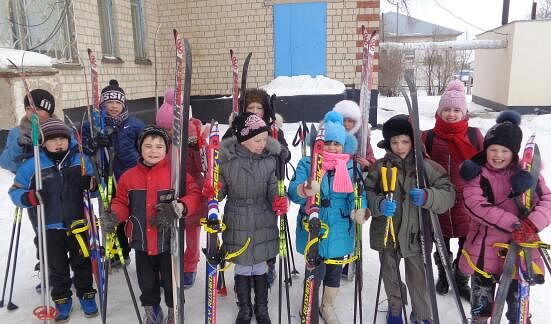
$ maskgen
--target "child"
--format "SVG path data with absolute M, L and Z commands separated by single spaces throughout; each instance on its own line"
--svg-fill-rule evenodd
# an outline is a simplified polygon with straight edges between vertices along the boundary
M 117 80 L 110 80 L 109 85 L 102 89 L 101 93 L 100 104 L 101 110 L 105 112 L 105 131 L 96 133 L 94 138 L 90 136 L 90 126 L 88 122 L 84 122 L 82 129 L 82 140 L 85 152 L 89 155 L 93 155 L 98 149 L 102 149 L 106 147 L 112 147 L 114 151 L 113 170 L 115 179 L 118 181 L 123 172 L 136 165 L 139 157 L 139 153 L 136 144 L 139 135 L 144 126 L 143 122 L 129 114 L 124 90 L 120 87 Z M 130 249 L 124 233 L 124 223 L 117 228 L 117 236 L 121 245 L 126 263 L 130 262 Z M 111 267 L 120 267 L 120 259 L 117 257 L 111 261 Z M 108 168 L 107 165 L 103 171 L 107 172 Z M 108 161 L 104 161 L 106 166 Z M 95 163 L 101 163 L 99 160 Z
M 323 167 L 324 173 L 321 183 L 311 179 L 311 186 L 306 185 L 311 173 L 311 157 L 305 157 L 300 160 L 297 166 L 296 171 L 289 185 L 288 194 L 292 201 L 301 205 L 297 219 L 296 244 L 298 253 L 304 254 L 308 238 L 308 233 L 304 226 L 308 219 L 305 208 L 308 198 L 315 196 L 319 191 L 321 201 L 319 215 L 321 222 L 327 224 L 329 228 L 329 236 L 319 241 L 319 256 L 325 261 L 332 259 L 342 260 L 344 256 L 353 253 L 355 232 L 354 222 L 364 223 L 369 216 L 365 209 L 366 203 L 365 196 L 362 196 L 362 204 L 363 208 L 355 210 L 352 180 L 354 171 L 351 156 L 357 149 L 357 141 L 353 136 L 347 133 L 343 125 L 342 115 L 331 110 L 324 116 L 323 125 L 325 132 L 323 158 Z M 320 313 L 326 323 L 338 323 L 338 318 L 334 308 L 334 302 L 339 289 L 342 269 L 342 265 L 334 264 L 327 264 L 323 262 L 319 265 L 321 277 L 316 282 L 324 281 L 324 287 Z
M 85 316 L 90 317 L 97 315 L 97 308 L 95 300 L 95 291 L 92 286 L 92 271 L 90 257 L 83 257 L 83 250 L 87 246 L 81 246 L 77 240 L 76 235 L 82 235 L 83 242 L 87 242 L 86 233 L 73 234 L 71 230 L 84 220 L 83 190 L 89 190 L 94 191 L 96 186 L 92 176 L 93 172 L 90 160 L 84 156 L 86 167 L 86 175 L 81 175 L 81 162 L 77 145 L 74 141 L 70 143 L 70 130 L 59 119 L 49 118 L 41 123 L 43 142 L 40 152 L 41 171 L 43 187 L 40 191 L 36 191 L 35 178 L 35 166 L 34 159 L 27 160 L 17 171 L 14 183 L 9 192 L 12 200 L 16 205 L 25 208 L 35 207 L 42 203 L 44 207 L 44 216 L 46 227 L 46 242 L 50 280 L 51 296 L 58 312 L 55 322 L 68 320 L 72 306 L 72 300 L 71 283 L 73 283 Z M 70 267 L 74 274 L 73 278 L 70 277 Z
M 196 278 L 197 267 L 200 257 L 200 218 L 207 216 L 207 199 L 203 195 L 196 213 L 186 215 L 185 238 L 186 242 L 186 246 L 184 254 L 184 288 L 188 289 L 192 287 Z M 192 177 L 199 188 L 203 188 L 204 176 L 202 169 L 202 165 L 200 149 L 204 146 L 205 141 L 201 134 L 202 122 L 196 118 L 190 118 L 188 128 L 188 152 L 186 161 L 187 171 Z M 173 115 L 174 93 L 173 88 L 169 88 L 165 91 L 163 104 L 160 107 L 156 117 L 156 124 L 166 130 L 170 136 L 173 125 Z
M 166 130 L 154 125 L 148 125 L 142 131 L 138 140 L 139 150 L 141 157 L 137 165 L 125 172 L 121 177 L 118 183 L 116 196 L 113 200 L 110 211 L 101 216 L 101 224 L 103 232 L 113 232 L 118 223 L 128 221 L 126 228 L 131 247 L 135 249 L 136 267 L 139 285 L 141 292 L 140 300 L 145 309 L 145 322 L 149 324 L 163 323 L 163 312 L 160 306 L 160 279 L 163 283 L 165 302 L 168 308 L 168 323 L 173 323 L 172 273 L 170 248 L 171 234 L 171 226 L 176 219 L 195 212 L 199 204 L 201 192 L 190 175 L 186 175 L 186 194 L 181 197 L 173 197 L 173 192 L 171 188 L 171 169 L 170 160 L 167 155 L 169 148 L 169 138 Z
M 417 323 L 431 323 L 431 309 L 428 298 L 424 265 L 420 240 L 420 223 L 418 211 L 418 206 L 440 214 L 454 205 L 455 198 L 455 191 L 444 169 L 436 163 L 428 159 L 423 162 L 427 173 L 428 187 L 423 189 L 417 188 L 415 157 L 413 151 L 413 131 L 407 115 L 398 115 L 391 118 L 384 123 L 382 131 L 384 139 L 377 145 L 387 150 L 385 156 L 377 161 L 367 176 L 366 182 L 369 204 L 372 208 L 373 216 L 370 228 L 370 244 L 372 249 L 379 251 L 382 277 L 389 305 L 389 310 L 387 314 L 387 323 L 392 324 L 402 323 L 402 306 L 406 301 L 402 300 L 400 287 L 404 284 L 399 281 L 396 267 L 400 259 L 404 257 L 406 283 L 411 297 L 412 307 L 411 319 Z M 383 166 L 388 168 L 387 178 L 390 185 L 390 175 L 392 167 L 397 167 L 397 178 L 394 199 L 388 199 L 383 192 L 380 171 Z M 392 216 L 393 220 L 397 249 L 390 239 L 385 248 L 384 240 L 387 218 Z M 425 238 L 425 243 L 430 244 L 430 238 Z
M 517 197 L 529 188 L 535 180 L 525 171 L 520 171 L 518 153 L 521 147 L 522 131 L 519 126 L 521 118 L 515 111 L 507 111 L 500 114 L 497 119 L 497 124 L 488 130 L 483 143 L 484 150 L 475 155 L 472 159 L 464 162 L 460 171 L 466 182 L 463 194 L 465 205 L 471 216 L 471 223 L 459 262 L 459 268 L 463 272 L 471 275 L 472 294 L 471 299 L 471 313 L 473 317 L 473 323 L 485 323 L 492 314 L 495 288 L 502 272 L 506 250 L 495 246 L 495 243 L 508 243 L 512 241 L 519 243 L 539 241 L 537 234 L 551 223 L 551 193 L 542 176 L 538 176 L 536 193 L 533 197 L 533 209 L 525 214 L 520 212 Z M 509 290 L 507 298 L 508 309 L 506 316 L 510 323 L 516 323 L 518 310 L 518 281 L 514 280 Z M 534 250 L 532 257 L 540 269 L 544 269 L 541 255 Z M 543 283 L 543 275 L 536 274 L 536 280 Z
M 471 290 L 468 283 L 469 276 L 457 271 L 457 263 L 469 228 L 470 216 L 465 208 L 462 194 L 464 182 L 459 175 L 459 166 L 464 160 L 468 160 L 475 154 L 482 149 L 483 136 L 479 129 L 467 126 L 469 118 L 463 83 L 458 80 L 453 80 L 448 85 L 440 100 L 435 116 L 436 121 L 434 129 L 423 132 L 422 137 L 423 142 L 431 159 L 441 165 L 447 172 L 456 189 L 456 198 L 454 206 L 450 209 L 439 215 L 439 222 L 443 233 L 445 245 L 452 261 L 453 257 L 450 247 L 451 238 L 458 238 L 459 248 L 453 264 L 455 280 L 461 297 L 469 301 Z M 440 294 L 447 294 L 449 287 L 444 268 L 436 251 L 433 256 L 438 269 L 438 278 L 436 284 L 436 292 Z
M 223 247 L 225 251 L 232 252 L 239 250 L 250 240 L 247 248 L 242 253 L 231 260 L 235 265 L 235 290 L 237 295 L 239 311 L 235 323 L 250 323 L 253 313 L 251 298 L 251 287 L 254 287 L 254 313 L 257 323 L 262 324 L 270 323 L 268 311 L 268 294 L 267 261 L 278 254 L 278 230 L 275 209 L 286 213 L 288 205 L 287 197 L 278 197 L 276 173 L 276 161 L 280 151 L 280 144 L 269 136 L 269 126 L 258 116 L 248 111 L 236 116 L 232 124 L 234 136 L 226 138 L 221 142 L 220 159 L 220 179 L 221 187 L 218 198 L 221 200 L 226 197 L 223 220 L 227 227 L 223 234 Z

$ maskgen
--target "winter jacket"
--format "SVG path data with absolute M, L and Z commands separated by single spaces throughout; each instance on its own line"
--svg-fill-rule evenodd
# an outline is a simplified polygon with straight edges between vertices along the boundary
M 224 215 L 223 220 L 226 225 L 226 229 L 223 233 L 223 246 L 226 252 L 235 252 L 244 246 L 249 237 L 251 240 L 249 246 L 243 253 L 230 261 L 242 265 L 253 265 L 263 262 L 276 256 L 278 252 L 278 235 L 277 218 L 272 209 L 272 203 L 277 194 L 276 160 L 281 148 L 280 144 L 272 138 L 268 138 L 266 148 L 262 154 L 254 154 L 237 142 L 236 137 L 229 137 L 221 142 L 220 157 L 220 181 L 222 186 L 219 192 L 219 200 L 227 197 L 224 209 Z
M 115 178 L 119 179 L 123 172 L 136 165 L 137 162 L 140 156 L 137 146 L 138 137 L 145 124 L 140 120 L 131 116 L 123 122 L 123 126 L 119 128 L 114 126 L 106 127 L 113 146 L 115 151 L 114 172 Z M 91 139 L 89 122 L 85 122 L 82 127 L 82 140 L 85 152 L 89 155 L 92 155 L 96 152 L 90 144 Z
M 464 205 L 463 194 L 464 181 L 459 174 L 459 169 L 460 165 L 463 161 L 460 157 L 452 156 L 448 146 L 448 142 L 440 138 L 435 134 L 432 141 L 431 159 L 439 164 L 446 169 L 452 183 L 456 189 L 455 205 L 450 209 L 439 215 L 439 222 L 444 236 L 450 238 L 466 236 L 469 229 L 470 220 L 470 216 Z M 479 146 L 483 144 L 483 138 L 482 134 L 478 128 L 474 128 Z M 427 140 L 427 131 L 422 133 L 422 141 L 426 146 Z M 469 140 L 468 135 L 465 133 L 465 138 Z M 482 150 L 482 146 L 477 149 Z
M 404 160 L 388 150 L 386 155 L 371 168 L 366 179 L 368 197 L 372 212 L 372 219 L 370 229 L 370 244 L 372 249 L 379 251 L 384 249 L 384 237 L 387 218 L 381 214 L 379 207 L 385 197 L 380 178 L 380 167 L 385 166 L 389 167 L 388 178 L 390 182 L 390 168 L 394 166 L 398 168 L 396 187 L 394 196 L 397 206 L 393 220 L 401 254 L 405 258 L 421 253 L 420 234 L 420 226 L 418 208 L 412 202 L 409 195 L 410 189 L 417 187 L 415 161 L 414 154 L 410 153 Z M 426 203 L 421 207 L 437 213 L 441 213 L 452 207 L 455 201 L 455 191 L 445 170 L 439 165 L 433 161 L 426 159 L 424 163 L 427 175 L 428 186 L 425 188 L 427 195 Z
M 201 155 L 200 151 L 196 148 L 188 147 L 187 154 L 187 159 L 186 163 L 187 168 L 187 172 L 191 177 L 194 181 L 198 188 L 203 188 L 205 176 L 202 171 L 202 166 Z M 207 203 L 207 198 L 201 194 L 199 205 L 195 213 L 186 215 L 186 226 L 199 226 L 200 219 L 206 217 L 208 212 Z
M 171 166 L 169 156 L 152 167 L 147 167 L 141 162 L 128 170 L 122 175 L 118 182 L 116 195 L 111 204 L 111 209 L 121 222 L 128 221 L 125 226 L 125 231 L 130 241 L 130 246 L 139 251 L 143 251 L 150 255 L 157 255 L 161 253 L 170 251 L 171 230 L 159 232 L 151 223 L 152 218 L 156 216 L 155 206 L 162 201 L 158 199 L 171 190 Z M 200 200 L 201 192 L 191 175 L 186 174 L 186 195 L 179 198 L 179 201 L 185 204 L 188 215 L 196 212 Z
M 25 115 L 21 120 L 19 126 L 12 128 L 8 134 L 5 147 L 0 157 L 0 167 L 15 173 L 17 170 L 25 161 L 33 156 L 33 149 L 31 135 L 31 122 Z
M 329 234 L 327 238 L 322 239 L 319 243 L 319 254 L 322 258 L 327 259 L 342 257 L 353 252 L 354 246 L 355 227 L 353 222 L 350 217 L 350 213 L 354 208 L 354 193 L 337 193 L 332 190 L 334 175 L 334 171 L 328 171 L 324 175 L 320 184 L 320 197 L 322 201 L 319 211 L 319 217 L 322 222 L 328 225 L 329 229 Z M 289 184 L 288 195 L 293 202 L 300 205 L 296 226 L 296 246 L 297 252 L 304 254 L 308 238 L 308 233 L 303 225 L 309 220 L 305 210 L 307 199 L 298 195 L 297 190 L 298 186 L 303 183 L 310 177 L 311 169 L 311 157 L 304 157 L 299 161 L 294 175 Z M 350 159 L 347 164 L 349 176 L 353 178 L 353 163 Z M 362 204 L 363 208 L 367 208 L 367 201 L 364 194 L 362 196 Z
M 513 198 L 508 198 L 511 191 L 511 177 L 515 172 L 515 168 L 511 167 L 499 170 L 487 165 L 482 168 L 481 174 L 465 183 L 463 195 L 466 207 L 471 216 L 471 225 L 463 249 L 469 256 L 471 261 L 480 268 L 489 273 L 494 274 L 497 279 L 502 272 L 505 251 L 500 251 L 500 248 L 494 247 L 494 243 L 509 243 L 512 237 L 513 225 L 519 222 L 520 212 Z M 534 195 L 534 210 L 528 215 L 528 219 L 541 231 L 551 223 L 551 192 L 545 184 L 544 179 L 540 175 L 539 182 L 542 196 Z M 480 182 L 482 177 L 488 180 L 494 199 L 494 203 L 488 202 L 488 193 L 483 192 Z M 459 263 L 461 272 L 472 274 L 473 270 L 468 264 L 465 256 L 461 256 Z M 539 253 L 532 253 L 533 260 L 543 269 L 542 259 Z
M 81 170 L 80 157 L 77 144 L 73 141 L 67 154 L 58 165 L 46 155 L 45 151 L 41 150 L 39 155 L 41 167 L 42 185 L 43 183 L 42 196 L 47 228 L 68 229 L 74 220 L 84 219 L 84 213 L 83 192 L 80 188 Z M 24 162 L 17 171 L 13 184 L 9 191 L 10 197 L 15 205 L 24 208 L 29 208 L 33 206 L 26 205 L 23 196 L 27 194 L 30 190 L 36 190 L 35 175 L 35 166 L 34 159 L 31 158 Z M 91 162 L 85 155 L 84 157 L 87 175 L 93 175 L 93 170 Z

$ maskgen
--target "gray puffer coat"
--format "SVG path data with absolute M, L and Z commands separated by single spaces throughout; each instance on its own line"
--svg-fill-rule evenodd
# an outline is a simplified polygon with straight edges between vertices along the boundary
M 223 234 L 223 248 L 228 252 L 235 252 L 244 246 L 249 237 L 251 240 L 247 250 L 230 261 L 242 265 L 252 265 L 260 263 L 276 256 L 278 252 L 278 235 L 277 218 L 272 209 L 272 202 L 277 194 L 276 159 L 281 149 L 280 144 L 272 138 L 268 138 L 266 148 L 262 154 L 254 154 L 237 142 L 236 137 L 230 137 L 221 141 L 220 160 L 220 179 L 222 186 L 218 197 L 221 201 L 226 196 L 223 220 L 227 227 Z

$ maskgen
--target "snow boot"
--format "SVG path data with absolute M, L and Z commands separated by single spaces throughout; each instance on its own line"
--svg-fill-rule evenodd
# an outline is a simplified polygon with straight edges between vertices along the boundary
M 324 286 L 323 294 L 320 309 L 320 315 L 324 320 L 326 324 L 341 324 L 338 318 L 333 305 L 337 294 L 340 288 L 336 287 L 332 287 Z
M 403 324 L 402 315 L 401 309 L 398 315 L 393 315 L 390 309 L 389 309 L 387 313 L 387 324 Z
M 457 264 L 457 260 L 455 261 L 454 262 L 454 276 L 457 286 L 460 297 L 470 302 L 471 296 L 471 289 L 469 285 L 469 280 L 470 276 L 462 273 L 459 269 Z
M 196 272 L 184 272 L 184 289 L 188 289 L 193 287 L 196 276 Z
M 144 306 L 145 312 L 145 313 L 143 317 L 145 324 L 159 324 L 163 323 L 163 319 L 164 317 L 162 309 L 159 305 L 154 305 L 156 306 Z
M 253 276 L 255 297 L 254 298 L 255 303 L 254 308 L 254 313 L 258 324 L 271 324 L 271 322 L 268 311 L 268 274 L 264 274 L 262 275 L 257 275 Z
M 173 324 L 175 323 L 174 318 L 174 309 L 169 307 L 168 310 L 167 316 L 165 324 Z
M 80 298 L 79 299 L 81 307 L 84 313 L 85 317 L 89 317 L 88 318 L 97 316 L 98 312 L 97 303 L 96 305 L 95 296 L 95 292 L 87 292 L 89 293 L 84 293 L 82 297 Z
M 438 276 L 437 281 L 435 287 L 436 292 L 439 294 L 443 295 L 448 293 L 449 291 L 449 284 L 447 280 L 445 270 L 438 253 L 434 252 L 436 253 L 433 253 L 433 257 L 438 270 Z M 452 255 L 453 254 L 449 254 L 451 260 Z
M 69 319 L 72 308 L 72 300 L 71 296 L 66 298 L 62 298 L 55 300 L 54 299 L 55 306 L 57 313 L 55 320 L 56 323 L 60 323 L 67 322 Z
M 277 272 L 275 268 L 276 259 L 274 258 L 267 261 L 268 269 L 267 278 L 269 287 L 271 287 L 277 277 Z
M 234 285 L 236 294 L 238 299 L 237 303 L 239 310 L 235 323 L 238 324 L 250 324 L 253 313 L 253 310 L 251 300 L 251 276 L 236 275 L 234 278 Z

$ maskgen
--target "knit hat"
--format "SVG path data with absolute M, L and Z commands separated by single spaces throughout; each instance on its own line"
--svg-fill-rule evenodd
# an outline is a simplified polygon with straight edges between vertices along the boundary
M 392 137 L 402 135 L 408 135 L 413 143 L 413 129 L 409 120 L 409 116 L 401 114 L 392 117 L 386 121 L 383 125 L 382 133 L 384 139 L 377 144 L 378 148 L 390 149 L 390 141 Z
M 323 126 L 325 131 L 324 136 L 324 142 L 334 141 L 344 146 L 346 139 L 346 131 L 343 125 L 343 116 L 339 113 L 335 111 L 330 111 L 325 114 L 323 121 Z
M 234 130 L 235 135 L 239 143 L 241 143 L 261 133 L 269 131 L 269 127 L 266 125 L 265 121 L 256 115 L 247 111 L 236 116 L 232 124 L 232 127 Z
M 53 95 L 49 92 L 45 90 L 41 89 L 35 89 L 30 92 L 33 102 L 36 108 L 48 112 L 51 117 L 54 113 L 55 105 L 55 101 Z M 24 101 L 24 106 L 27 107 L 31 106 L 29 101 L 28 96 L 25 96 Z
M 247 106 L 251 103 L 255 102 L 261 104 L 264 110 L 263 121 L 268 125 L 275 120 L 275 115 L 270 103 L 270 97 L 266 91 L 262 89 L 258 88 L 247 88 L 244 93 L 244 103 L 242 108 L 243 112 L 245 111 Z
M 436 114 L 441 116 L 441 113 L 444 108 L 449 107 L 460 108 L 463 114 L 464 118 L 466 118 L 468 113 L 466 100 L 465 93 L 465 89 L 463 83 L 459 80 L 453 80 L 449 82 L 443 95 L 441 96 Z
M 108 101 L 116 101 L 120 103 L 124 106 L 126 106 L 126 98 L 124 90 L 120 87 L 118 81 L 114 79 L 109 81 L 109 85 L 102 89 L 101 93 L 100 104 L 101 105 Z
M 174 90 L 171 86 L 165 90 L 163 105 L 160 106 L 156 116 L 156 123 L 157 125 L 166 129 L 172 129 L 173 125 L 173 115 L 174 95 Z
M 61 137 L 66 138 L 70 141 L 70 129 L 58 118 L 51 117 L 41 122 L 40 125 L 41 130 L 43 139 L 43 143 L 49 140 L 57 137 Z
M 513 110 L 507 110 L 500 113 L 496 119 L 497 124 L 491 127 L 486 134 L 483 145 L 485 151 L 490 145 L 497 144 L 508 148 L 516 155 L 520 150 L 523 135 L 520 126 L 521 118 L 520 114 Z
M 361 126 L 361 112 L 359 107 L 357 103 L 353 101 L 349 100 L 341 100 L 336 104 L 332 110 L 337 112 L 341 114 L 345 118 L 349 118 L 355 122 L 354 127 L 349 132 L 355 135 Z
M 138 150 L 141 155 L 141 149 L 143 142 L 147 136 L 158 136 L 162 138 L 165 144 L 166 150 L 164 151 L 168 152 L 169 142 L 169 136 L 166 130 L 163 128 L 156 125 L 150 124 L 151 125 L 146 125 L 142 130 L 138 138 Z

